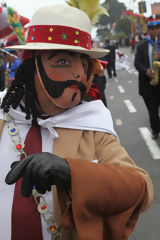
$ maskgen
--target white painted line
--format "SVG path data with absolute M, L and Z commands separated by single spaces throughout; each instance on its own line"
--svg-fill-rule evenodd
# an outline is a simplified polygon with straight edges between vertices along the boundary
M 115 81 L 115 82 L 119 82 L 119 81 L 117 77 L 113 77 Z
M 152 136 L 148 128 L 146 127 L 141 127 L 143 128 L 139 128 L 139 130 L 143 138 L 144 139 L 147 146 L 154 160 L 155 159 L 160 159 L 160 149 L 158 145 L 155 140 L 152 139 Z
M 132 83 L 131 79 L 130 81 L 129 79 L 128 83 Z
M 110 99 L 113 100 L 114 98 L 114 96 L 110 96 Z
M 135 109 L 137 108 L 135 108 L 130 100 L 124 100 L 124 104 L 125 102 L 127 109 L 128 107 L 129 112 L 133 113 L 138 111 Z
M 121 119 L 116 119 L 116 124 L 117 126 L 121 126 L 123 124 Z
M 138 72 L 134 69 L 130 68 L 126 68 L 126 70 L 128 73 L 138 75 Z
M 124 93 L 125 92 L 124 88 L 120 85 L 118 85 L 117 88 L 119 89 L 120 93 Z

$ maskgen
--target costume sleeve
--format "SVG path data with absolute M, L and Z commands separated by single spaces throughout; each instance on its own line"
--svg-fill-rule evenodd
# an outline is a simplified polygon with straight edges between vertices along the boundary
M 130 159 L 125 151 L 121 146 L 118 139 L 111 135 L 102 133 L 95 136 L 95 144 L 97 144 L 97 158 L 100 164 L 95 164 L 83 159 L 67 159 L 69 165 L 71 170 L 72 182 L 72 210 L 73 218 L 78 234 L 79 240 L 95 240 L 110 239 L 115 240 L 128 239 L 129 234 L 132 232 L 138 219 L 140 213 L 148 204 L 149 193 L 146 178 L 149 178 L 146 172 L 135 166 L 137 165 Z M 152 189 L 150 185 L 150 200 L 151 198 L 151 193 Z

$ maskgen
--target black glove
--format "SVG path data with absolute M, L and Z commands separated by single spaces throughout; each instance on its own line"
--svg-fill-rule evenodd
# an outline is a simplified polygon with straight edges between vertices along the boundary
M 68 164 L 66 160 L 55 155 L 51 153 L 43 152 L 39 153 L 33 154 L 19 161 L 15 162 L 11 165 L 11 169 L 9 173 L 7 175 L 5 181 L 9 185 L 14 183 L 20 179 L 22 176 L 23 178 L 21 188 L 21 192 L 24 197 L 29 197 L 32 192 L 33 187 L 34 185 L 36 189 L 39 193 L 44 194 L 47 190 L 50 191 L 51 189 L 51 185 L 55 185 L 60 188 L 66 190 L 68 190 L 71 186 L 71 178 L 70 169 Z

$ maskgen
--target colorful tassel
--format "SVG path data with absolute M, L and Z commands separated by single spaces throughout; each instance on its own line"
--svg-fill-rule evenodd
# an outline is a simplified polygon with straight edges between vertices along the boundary
M 7 8 L 8 16 L 8 21 L 13 30 L 16 34 L 18 38 L 20 43 L 23 44 L 25 43 L 25 32 L 21 24 L 20 19 L 17 13 L 13 8 L 9 7 Z

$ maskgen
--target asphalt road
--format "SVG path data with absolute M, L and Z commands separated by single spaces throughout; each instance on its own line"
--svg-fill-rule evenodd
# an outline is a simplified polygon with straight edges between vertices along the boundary
M 129 238 L 129 240 L 160 240 L 160 139 L 155 141 L 151 139 L 151 130 L 149 124 L 148 112 L 147 111 L 142 98 L 138 94 L 138 75 L 133 65 L 134 58 L 134 54 L 131 54 L 129 48 L 123 48 L 119 49 L 126 54 L 131 64 L 130 68 L 126 69 L 122 69 L 117 71 L 117 78 L 110 79 L 109 80 L 107 76 L 107 85 L 105 91 L 108 107 L 110 109 L 114 123 L 114 127 L 120 138 L 121 144 L 124 146 L 128 153 L 138 166 L 146 170 L 149 174 L 152 180 L 154 189 L 154 199 L 149 209 L 141 214 L 138 222 L 134 231 Z

